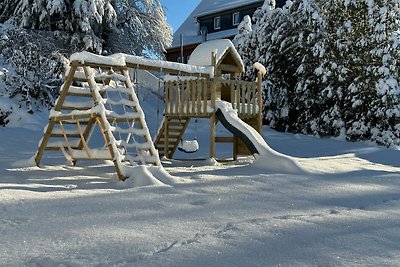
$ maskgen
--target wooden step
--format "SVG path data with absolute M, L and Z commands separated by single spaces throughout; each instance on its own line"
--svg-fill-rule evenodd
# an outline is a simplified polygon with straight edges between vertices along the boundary
M 60 147 L 54 146 L 56 147 L 50 146 L 52 147 L 46 147 L 45 150 L 52 151 L 57 151 L 62 149 L 62 147 Z M 67 150 L 70 149 L 66 146 L 64 146 L 63 149 Z M 71 147 L 71 149 L 78 149 L 78 147 Z
M 51 136 L 49 137 L 60 138 L 64 138 L 64 134 L 58 133 L 53 133 L 49 135 Z M 80 138 L 80 134 L 65 134 L 66 137 L 75 138 Z

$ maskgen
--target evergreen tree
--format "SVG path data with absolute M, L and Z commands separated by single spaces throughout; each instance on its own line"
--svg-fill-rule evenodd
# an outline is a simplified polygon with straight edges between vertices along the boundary
M 250 34 L 240 35 L 240 43 L 236 44 L 245 62 L 251 63 L 258 61 L 269 69 L 269 74 L 265 83 L 266 101 L 265 117 L 271 126 L 279 130 L 285 130 L 322 135 L 344 136 L 350 140 L 372 140 L 388 146 L 400 144 L 400 123 L 399 53 L 399 23 L 400 19 L 399 0 L 356 1 L 340 0 L 304 0 L 292 2 L 288 1 L 283 9 L 274 9 L 272 0 L 266 0 L 263 7 L 254 14 L 255 28 Z M 252 72 L 248 69 L 246 74 L 250 79 L 254 79 Z
M 338 131 L 341 126 L 341 130 L 349 140 L 370 139 L 385 145 L 398 144 L 398 132 L 396 135 L 396 128 L 399 122 L 399 115 L 398 57 L 399 59 L 398 45 L 399 41 L 398 30 L 398 20 L 400 16 L 397 7 L 399 1 L 363 1 L 351 2 L 340 0 L 326 2 L 325 10 L 329 19 L 327 41 L 329 49 L 324 58 L 325 65 L 321 66 L 324 73 L 328 73 L 330 77 L 323 77 L 321 83 L 327 96 L 335 104 L 333 108 L 340 111 L 334 116 L 328 112 L 326 127 L 332 121 L 331 131 Z M 338 14 L 334 19 L 328 15 L 332 13 Z
M 154 53 L 161 57 L 165 51 L 165 47 L 169 46 L 172 41 L 172 28 L 168 25 L 164 10 L 161 4 L 158 0 L 143 0 L 139 1 L 125 0 L 114 0 L 116 1 L 115 5 L 118 16 L 118 21 L 115 28 L 107 42 L 108 47 L 110 47 L 113 52 L 120 52 L 131 53 L 140 55 L 144 52 Z
M 100 53 L 105 48 L 114 52 L 134 52 L 141 55 L 146 50 L 161 56 L 165 46 L 169 45 L 172 40 L 171 28 L 167 24 L 163 8 L 158 0 L 18 0 L 14 1 L 6 0 L 0 6 L 0 22 L 10 19 L 20 26 L 29 29 L 36 29 L 52 31 L 62 31 L 71 35 L 74 42 L 78 43 L 82 40 L 85 48 Z

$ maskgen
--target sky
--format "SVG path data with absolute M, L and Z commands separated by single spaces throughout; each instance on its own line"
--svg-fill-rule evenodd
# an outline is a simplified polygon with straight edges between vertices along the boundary
M 188 16 L 200 2 L 202 0 L 160 0 L 160 1 L 165 8 L 166 10 L 168 23 L 173 27 L 173 32 L 175 32 Z

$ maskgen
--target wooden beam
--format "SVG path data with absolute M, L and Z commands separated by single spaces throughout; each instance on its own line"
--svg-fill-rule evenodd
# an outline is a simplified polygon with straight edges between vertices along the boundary
M 233 143 L 234 141 L 234 137 L 215 137 L 215 142 L 218 143 Z

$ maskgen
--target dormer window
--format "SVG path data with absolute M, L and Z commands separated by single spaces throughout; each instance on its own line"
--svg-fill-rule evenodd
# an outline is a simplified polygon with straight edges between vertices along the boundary
M 217 30 L 221 28 L 221 19 L 218 15 L 218 17 L 215 17 L 214 20 L 214 29 Z
M 239 12 L 235 12 L 234 14 L 233 12 L 232 19 L 232 23 L 234 26 L 239 25 L 240 21 L 240 14 Z

